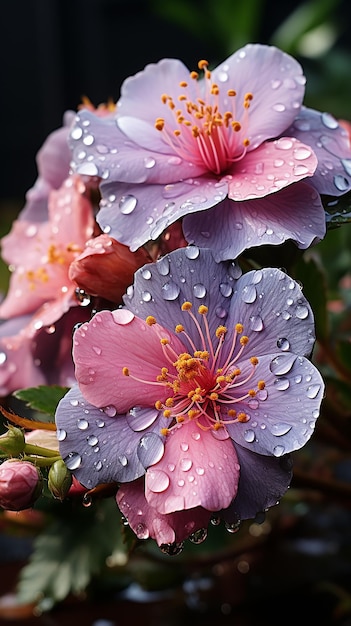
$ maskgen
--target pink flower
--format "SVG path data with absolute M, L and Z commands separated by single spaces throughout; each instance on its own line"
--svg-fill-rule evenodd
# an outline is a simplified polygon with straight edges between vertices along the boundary
M 42 481 L 40 473 L 33 463 L 25 461 L 21 461 L 9 459 L 0 464 L 0 506 L 4 509 L 14 511 L 18 511 L 29 508 L 33 505 L 40 495 L 42 490 Z
M 47 382 L 65 384 L 73 380 L 73 367 L 71 355 L 71 334 L 74 323 L 87 320 L 87 313 L 78 312 L 78 316 L 72 310 L 80 304 L 75 295 L 76 285 L 68 277 L 69 266 L 84 248 L 86 240 L 92 236 L 95 226 L 94 212 L 90 199 L 85 193 L 85 185 L 79 176 L 75 175 L 65 180 L 60 189 L 49 192 L 48 221 L 34 222 L 21 219 L 15 221 L 9 234 L 2 239 L 2 256 L 12 269 L 8 291 L 0 306 L 0 316 L 4 321 L 0 326 L 0 394 L 4 396 L 19 388 L 38 385 Z
M 156 240 L 174 221 L 182 219 L 185 238 L 188 242 L 213 249 L 217 260 L 235 258 L 247 248 L 264 244 L 280 244 L 290 238 L 303 250 L 325 236 L 325 216 L 320 194 L 338 196 L 350 189 L 351 153 L 347 133 L 332 117 L 302 106 L 306 80 L 298 62 L 278 48 L 250 43 L 232 55 L 211 72 L 206 61 L 199 62 L 200 72 L 189 72 L 180 60 L 166 59 L 150 65 L 123 83 L 115 117 L 98 118 L 85 110 L 80 111 L 69 135 L 75 172 L 100 178 L 102 200 L 97 218 L 102 230 L 134 250 L 150 240 Z
M 139 538 L 153 537 L 159 545 L 179 543 L 188 538 L 201 536 L 211 517 L 221 517 L 229 526 L 251 517 L 275 504 L 287 489 L 291 478 L 290 453 L 304 445 L 312 434 L 323 395 L 324 385 L 320 374 L 308 359 L 315 339 L 313 314 L 297 283 L 279 269 L 270 268 L 241 274 L 239 266 L 231 262 L 216 263 L 210 250 L 190 246 L 173 252 L 138 270 L 132 287 L 124 298 L 125 308 L 97 313 L 89 323 L 81 325 L 74 334 L 73 353 L 77 383 L 58 404 L 56 419 L 61 456 L 78 481 L 89 490 L 101 483 L 120 483 L 117 499 L 120 509 Z

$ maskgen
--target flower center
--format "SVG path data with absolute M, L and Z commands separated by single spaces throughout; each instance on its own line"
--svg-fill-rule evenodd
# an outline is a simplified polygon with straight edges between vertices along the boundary
M 53 244 L 49 245 L 43 260 L 43 265 L 41 265 L 35 269 L 31 269 L 26 271 L 25 275 L 29 283 L 29 286 L 31 290 L 35 289 L 38 283 L 46 283 L 49 281 L 50 277 L 47 267 L 50 266 L 56 266 L 62 268 L 68 268 L 70 264 L 76 256 L 82 252 L 82 249 L 77 245 L 73 243 L 70 243 L 64 247 Z
M 256 389 L 247 387 L 254 374 L 259 360 L 254 356 L 249 358 L 251 368 L 248 374 L 243 375 L 237 364 L 249 342 L 249 338 L 243 334 L 243 325 L 238 322 L 230 334 L 225 326 L 219 325 L 215 331 L 216 343 L 212 342 L 207 316 L 208 308 L 202 305 L 197 309 L 203 321 L 202 325 L 192 311 L 191 302 L 185 302 L 181 307 L 190 317 L 196 328 L 200 341 L 199 350 L 181 323 L 175 327 L 175 332 L 185 336 L 191 348 L 191 352 L 176 353 L 167 338 L 159 337 L 164 352 L 166 365 L 162 367 L 154 383 L 141 380 L 132 375 L 127 367 L 123 367 L 123 374 L 141 382 L 168 387 L 170 394 L 164 401 L 156 400 L 155 404 L 156 410 L 163 410 L 163 416 L 170 419 L 170 426 L 161 430 L 162 435 L 167 435 L 174 426 L 185 421 L 196 419 L 200 428 L 217 430 L 230 423 L 247 422 L 250 418 L 243 408 L 248 400 L 255 397 L 258 391 L 264 389 L 266 383 L 260 379 L 256 385 Z M 145 320 L 150 327 L 157 322 L 152 315 Z M 223 347 L 226 339 L 231 342 L 225 353 Z M 238 412 L 235 406 L 240 406 Z
M 164 118 L 160 117 L 155 120 L 155 128 L 163 133 L 165 139 L 175 153 L 185 159 L 200 165 L 205 165 L 208 170 L 218 175 L 225 173 L 232 164 L 245 156 L 249 142 L 247 137 L 248 119 L 248 112 L 253 95 L 249 93 L 245 94 L 240 115 L 236 112 L 236 91 L 232 89 L 227 90 L 223 103 L 228 105 L 228 110 L 220 111 L 220 90 L 218 85 L 212 81 L 207 61 L 203 60 L 198 63 L 199 70 L 203 70 L 206 83 L 205 97 L 197 97 L 194 102 L 187 93 L 188 83 L 183 80 L 179 85 L 183 91 L 178 97 L 178 105 L 176 105 L 172 97 L 166 94 L 161 95 L 162 102 L 170 108 L 173 114 L 175 122 L 175 129 L 168 128 Z M 190 79 L 196 81 L 200 75 L 196 72 L 190 72 Z

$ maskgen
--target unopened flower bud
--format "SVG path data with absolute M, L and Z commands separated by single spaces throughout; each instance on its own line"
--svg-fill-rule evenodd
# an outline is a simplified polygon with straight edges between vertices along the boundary
M 16 457 L 23 453 L 25 445 L 25 440 L 24 431 L 17 427 L 11 425 L 7 425 L 8 431 L 0 436 L 0 456 L 3 455 L 14 457 Z
M 42 490 L 42 478 L 40 473 L 36 466 L 31 462 L 14 459 L 8 459 L 0 465 L 0 507 L 6 510 L 15 511 L 23 510 L 31 507 L 41 494 Z
M 51 466 L 48 475 L 48 487 L 53 496 L 59 500 L 63 501 L 67 495 L 71 487 L 72 483 L 72 476 L 65 464 L 63 460 L 58 460 Z
M 94 296 L 98 296 L 113 302 L 119 303 L 128 286 L 133 282 L 133 275 L 138 268 L 151 261 L 149 254 L 145 249 L 141 248 L 132 253 L 127 246 L 120 243 L 105 233 L 87 241 L 85 249 L 71 264 L 69 270 L 69 278 L 88 294 Z

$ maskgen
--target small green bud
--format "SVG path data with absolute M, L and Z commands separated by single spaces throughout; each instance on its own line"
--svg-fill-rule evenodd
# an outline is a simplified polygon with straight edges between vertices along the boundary
M 56 460 L 50 468 L 48 475 L 48 487 L 53 496 L 57 499 L 63 501 L 67 495 L 70 488 L 72 484 L 72 476 L 65 464 L 63 460 Z
M 7 425 L 8 432 L 7 432 L 0 436 L 0 456 L 17 457 L 24 452 L 25 444 L 25 440 L 24 431 L 20 428 L 11 425 Z

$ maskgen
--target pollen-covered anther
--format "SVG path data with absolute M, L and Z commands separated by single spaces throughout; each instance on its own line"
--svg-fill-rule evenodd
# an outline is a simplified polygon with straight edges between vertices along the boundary
M 188 301 L 185 301 L 181 306 L 181 310 L 184 311 L 188 311 L 192 309 L 192 303 Z
M 227 333 L 227 328 L 225 326 L 221 325 L 222 326 L 218 326 L 215 333 L 217 338 L 219 338 L 223 336 Z
M 265 381 L 261 380 L 259 382 L 258 380 L 257 386 L 259 390 L 263 390 L 264 389 L 266 385 Z
M 229 409 L 228 412 L 228 416 L 232 418 L 235 418 L 237 414 L 236 410 L 234 409 Z
M 155 403 L 155 407 L 157 410 L 161 410 L 163 405 L 162 406 L 162 402 L 159 400 L 158 399 Z
M 160 341 L 161 344 L 164 345 L 168 345 L 170 343 L 168 338 L 161 338 Z
M 245 335 L 240 338 L 240 344 L 243 345 L 243 346 L 248 344 L 249 340 L 249 338 Z
M 248 392 L 248 396 L 253 397 L 255 397 L 257 392 L 253 389 L 250 389 Z
M 241 323 L 237 323 L 235 326 L 235 331 L 239 334 L 241 334 L 243 332 L 244 328 L 242 324 Z
M 214 392 L 213 392 L 209 395 L 209 399 L 213 401 L 217 401 L 219 397 L 218 393 Z
M 155 324 L 156 324 L 156 319 L 155 317 L 150 315 L 151 316 L 147 316 L 146 321 L 145 319 L 147 325 L 151 326 Z
M 170 397 L 166 399 L 165 404 L 166 407 L 173 407 L 174 403 L 174 398 L 172 397 Z
M 167 436 L 169 434 L 170 430 L 167 428 L 164 428 L 160 429 L 160 434 L 164 436 Z
M 257 366 L 259 361 L 258 362 L 258 358 L 254 356 L 255 357 L 251 357 L 250 360 L 250 361 L 253 366 Z
M 200 305 L 198 308 L 198 313 L 201 315 L 205 315 L 208 311 L 208 307 L 205 305 Z
M 249 416 L 244 412 L 240 412 L 237 416 L 237 418 L 238 422 L 245 423 L 249 421 Z
M 172 417 L 172 413 L 170 409 L 165 409 L 163 412 L 163 416 L 166 418 L 168 418 Z
M 165 120 L 162 118 L 157 118 L 154 125 L 156 130 L 161 131 L 163 130 L 165 124 Z
M 127 367 L 123 367 L 122 370 L 123 375 L 128 377 L 129 375 L 129 368 Z
M 184 326 L 181 324 L 177 324 L 175 328 L 175 331 L 178 333 L 184 332 Z

